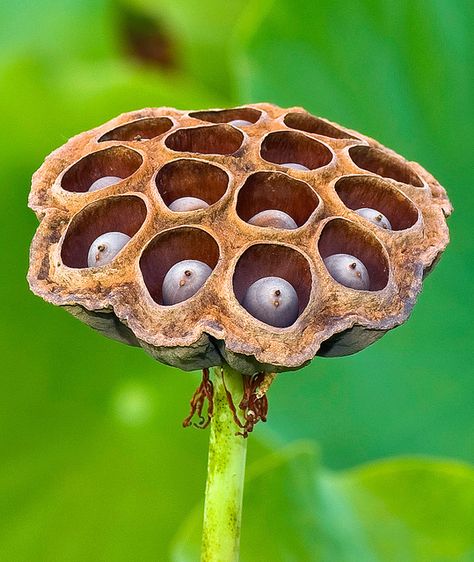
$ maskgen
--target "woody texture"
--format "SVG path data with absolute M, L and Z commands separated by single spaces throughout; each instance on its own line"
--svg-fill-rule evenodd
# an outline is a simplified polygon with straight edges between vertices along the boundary
M 188 371 L 226 364 L 243 374 L 289 371 L 303 367 L 316 356 L 342 356 L 359 351 L 408 318 L 424 280 L 448 243 L 446 220 L 452 209 L 443 187 L 419 164 L 410 162 L 368 137 L 315 116 L 300 108 L 283 109 L 272 104 L 255 104 L 226 110 L 182 111 L 171 108 L 150 108 L 123 114 L 99 127 L 76 136 L 51 154 L 34 176 L 28 203 L 41 221 L 31 246 L 29 280 L 32 291 L 47 301 L 64 308 L 106 336 L 142 348 L 159 361 Z M 296 292 L 294 319 L 284 327 L 263 322 L 245 303 L 251 285 L 268 276 L 285 280 Z M 169 305 L 164 294 L 165 278 L 172 267 L 188 259 L 207 265 L 205 281 L 189 298 Z M 88 259 L 92 243 L 108 232 L 122 233 L 126 242 L 110 261 L 91 265 Z M 342 283 L 330 266 L 330 256 L 349 255 L 348 267 L 367 281 L 361 289 Z M 279 227 L 279 223 L 258 224 L 255 216 L 271 209 L 291 218 L 292 227 Z M 204 201 L 206 206 L 189 210 L 173 210 L 173 204 L 184 197 Z M 355 271 L 361 261 L 366 273 Z M 98 244 L 98 256 L 105 246 Z

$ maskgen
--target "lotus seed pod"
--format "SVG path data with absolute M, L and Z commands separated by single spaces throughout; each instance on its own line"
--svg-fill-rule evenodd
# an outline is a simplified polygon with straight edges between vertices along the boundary
M 240 127 L 249 126 L 253 124 L 252 122 L 245 120 L 237 119 L 229 122 L 229 124 L 236 127 Z
M 309 171 L 309 168 L 303 165 L 302 164 L 289 162 L 290 163 L 285 163 L 281 164 L 282 166 L 293 169 L 301 171 Z
M 104 176 L 94 181 L 90 186 L 88 190 L 90 192 L 98 191 L 104 188 L 122 181 L 122 178 L 115 176 Z
M 164 279 L 162 288 L 163 300 L 163 304 L 168 305 L 173 305 L 185 301 L 194 295 L 204 284 L 213 270 L 208 265 L 198 260 L 184 260 L 177 263 L 169 270 Z
M 169 209 L 175 212 L 185 212 L 202 209 L 209 207 L 208 203 L 203 200 L 199 198 L 193 197 L 181 197 L 172 202 L 169 206 Z
M 132 111 L 76 136 L 49 156 L 33 178 L 29 202 L 41 222 L 33 241 L 28 278 L 32 290 L 47 301 L 61 306 L 102 333 L 120 341 L 142 347 L 156 359 L 186 371 L 226 364 L 245 374 L 297 370 L 310 362 L 316 355 L 339 356 L 358 352 L 407 319 L 427 276 L 450 240 L 445 218 L 453 211 L 445 190 L 430 173 L 367 136 L 311 114 L 301 108 L 281 108 L 271 104 L 251 104 L 236 108 L 186 111 L 165 107 Z M 242 306 L 250 286 L 258 279 L 275 277 L 287 280 L 298 296 L 298 318 L 284 329 L 261 321 Z M 126 233 L 134 242 L 114 257 L 113 268 L 88 269 L 88 251 L 100 235 L 111 232 Z M 260 211 L 281 209 L 298 225 L 297 229 L 257 228 L 249 223 Z M 358 282 L 359 292 L 348 289 L 329 274 L 331 255 L 353 255 L 354 270 L 337 263 L 349 280 Z M 170 269 L 184 260 L 201 262 L 205 271 L 192 270 L 191 280 L 178 271 L 174 276 L 168 297 L 163 283 Z M 172 204 L 183 197 L 198 197 L 210 205 L 195 213 L 167 212 Z M 92 197 L 81 197 L 99 177 L 121 178 L 126 190 L 102 189 Z M 375 228 L 356 209 L 378 209 L 389 220 L 393 231 Z M 180 306 L 165 306 L 165 302 L 181 302 Z
M 284 328 L 293 324 L 297 320 L 299 307 L 298 296 L 293 286 L 287 281 L 279 277 L 266 277 L 258 280 L 251 284 L 247 290 L 245 297 L 242 303 L 243 307 L 253 316 L 259 320 L 272 326 Z
M 348 254 L 335 254 L 328 257 L 323 261 L 328 271 L 336 281 L 347 287 L 359 290 L 368 290 L 370 286 L 370 281 L 368 271 L 360 259 Z
M 387 230 L 393 230 L 390 222 L 385 215 L 378 211 L 374 209 L 370 208 L 361 208 L 356 210 L 356 213 L 365 218 L 374 224 L 378 226 Z
M 253 216 L 248 222 L 255 226 L 266 227 L 270 227 L 282 229 L 296 229 L 298 226 L 291 216 L 282 211 L 273 209 L 262 211 Z
M 120 251 L 130 239 L 131 237 L 121 232 L 108 232 L 97 237 L 91 245 L 89 249 L 87 263 L 88 261 L 88 267 L 99 267 L 108 264 Z

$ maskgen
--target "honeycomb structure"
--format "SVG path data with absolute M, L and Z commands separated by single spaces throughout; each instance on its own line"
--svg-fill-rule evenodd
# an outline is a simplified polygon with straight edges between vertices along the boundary
M 244 374 L 296 370 L 318 355 L 333 356 L 352 354 L 362 349 L 408 318 L 426 276 L 450 239 L 445 218 L 452 210 L 444 188 L 425 170 L 368 137 L 312 115 L 301 108 L 283 109 L 270 104 L 254 104 L 226 110 L 182 111 L 171 108 L 150 108 L 123 114 L 101 126 L 78 135 L 50 155 L 34 175 L 29 204 L 41 221 L 31 246 L 29 280 L 33 292 L 50 302 L 61 306 L 97 330 L 124 343 L 141 346 L 157 360 L 187 371 L 226 363 Z M 298 294 L 299 312 L 297 320 L 287 328 L 275 328 L 256 319 L 241 306 L 248 286 L 264 276 L 279 276 L 292 284 Z M 200 260 L 209 265 L 213 272 L 195 296 L 174 306 L 163 306 L 161 289 L 165 274 L 175 263 L 187 259 Z M 370 290 L 355 290 L 336 282 L 325 267 L 324 258 L 336 253 L 353 254 L 365 264 L 370 276 Z M 132 238 L 111 262 L 101 267 L 87 267 L 88 248 L 99 235 L 111 231 L 123 232 Z M 249 224 L 250 217 L 265 209 L 283 210 L 298 224 L 296 229 L 265 228 Z M 209 208 L 175 213 L 168 206 L 178 197 L 193 196 L 208 202 Z M 362 207 L 372 207 L 385 214 L 393 230 L 382 229 L 354 211 Z M 112 185 L 89 193 L 90 184 L 103 176 L 122 178 Z

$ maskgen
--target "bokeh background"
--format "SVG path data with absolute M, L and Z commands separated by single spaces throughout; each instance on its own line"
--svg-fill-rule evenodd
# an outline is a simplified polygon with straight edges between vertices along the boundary
M 0 559 L 6 562 L 48 562 L 197 561 L 201 505 L 206 471 L 207 433 L 180 427 L 200 375 L 182 373 L 154 362 L 141 351 L 110 341 L 30 293 L 25 279 L 29 244 L 38 222 L 26 205 L 31 175 L 48 153 L 73 135 L 135 108 L 167 105 L 190 110 L 266 100 L 284 106 L 302 105 L 310 111 L 367 134 L 429 169 L 449 191 L 455 210 L 450 222 L 452 243 L 428 280 L 409 321 L 360 354 L 342 359 L 317 359 L 302 371 L 281 375 L 270 391 L 270 420 L 251 435 L 244 511 L 242 561 L 405 562 L 473 561 L 474 557 L 474 404 L 472 301 L 473 226 L 472 139 L 474 109 L 473 82 L 473 3 L 469 0 L 358 1 L 266 0 L 120 0 L 22 0 L 0 3 L 0 109 L 3 133 L 0 138 L 1 341 L 0 396 Z

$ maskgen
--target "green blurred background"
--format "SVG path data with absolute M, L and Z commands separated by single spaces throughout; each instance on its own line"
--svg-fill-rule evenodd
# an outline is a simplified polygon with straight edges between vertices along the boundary
M 409 321 L 360 354 L 342 359 L 317 359 L 302 371 L 281 375 L 270 391 L 270 421 L 255 431 L 249 443 L 249 465 L 242 539 L 242 561 L 442 562 L 474 560 L 474 388 L 472 345 L 472 183 L 473 79 L 473 3 L 469 0 L 360 1 L 264 0 L 231 1 L 105 0 L 21 0 L 0 5 L 0 105 L 3 133 L 0 139 L 0 174 L 2 266 L 0 457 L 0 560 L 8 562 L 197 561 L 200 509 L 205 480 L 207 433 L 180 427 L 199 374 L 185 374 L 154 362 L 141 351 L 108 340 L 30 293 L 25 280 L 29 244 L 38 222 L 26 205 L 31 176 L 49 152 L 74 135 L 124 112 L 142 107 L 167 105 L 185 109 L 230 106 L 265 100 L 284 106 L 297 105 L 369 135 L 429 169 L 447 189 L 456 210 L 449 222 L 453 242 L 429 279 Z

